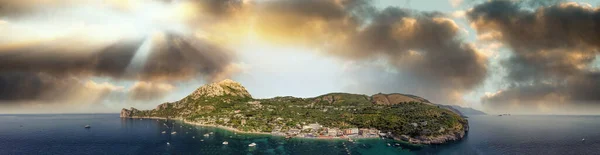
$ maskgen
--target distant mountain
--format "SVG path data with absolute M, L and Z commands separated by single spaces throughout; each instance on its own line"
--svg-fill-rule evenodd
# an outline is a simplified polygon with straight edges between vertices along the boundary
M 483 115 L 487 115 L 487 114 L 481 111 L 477 110 L 467 107 L 463 107 L 455 105 L 437 105 L 439 106 L 448 109 L 457 113 L 461 115 L 462 116 Z
M 377 136 L 378 130 L 384 133 L 390 133 L 394 138 L 414 143 L 427 144 L 439 144 L 463 138 L 468 129 L 468 121 L 462 117 L 458 111 L 436 105 L 423 98 L 417 96 L 397 93 L 368 95 L 343 93 L 331 93 L 311 98 L 279 97 L 264 99 L 254 99 L 242 85 L 232 80 L 225 80 L 220 82 L 204 85 L 186 97 L 178 101 L 160 104 L 154 109 L 149 110 L 127 109 L 122 109 L 120 117 L 129 118 L 157 118 L 176 119 L 195 124 L 224 127 L 243 132 L 257 132 L 291 136 L 334 136 L 351 137 L 356 135 L 359 130 L 373 132 L 373 136 Z M 318 130 L 322 128 L 326 130 Z

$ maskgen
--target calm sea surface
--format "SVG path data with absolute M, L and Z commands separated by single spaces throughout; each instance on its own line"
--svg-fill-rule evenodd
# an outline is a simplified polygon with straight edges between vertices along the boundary
M 29 154 L 306 154 L 310 155 L 325 154 L 466 154 L 587 154 L 600 154 L 600 116 L 473 116 L 469 118 L 471 129 L 466 138 L 460 141 L 444 145 L 418 147 L 403 144 L 395 147 L 396 142 L 391 140 L 373 139 L 361 139 L 354 143 L 341 140 L 323 140 L 297 139 L 285 140 L 284 138 L 265 135 L 236 134 L 232 132 L 216 128 L 192 126 L 173 121 L 142 119 L 121 119 L 118 114 L 64 114 L 60 115 L 0 115 L 0 154 L 14 154 L 18 155 Z M 257 143 L 256 147 L 248 147 L 248 143 Z M 91 124 L 90 130 L 83 128 L 87 124 Z M 211 132 L 215 133 L 207 137 L 202 135 Z M 222 145 L 223 141 L 228 141 L 229 145 Z M 176 130 L 177 134 L 168 134 Z M 167 134 L 161 134 L 165 130 Z M 582 138 L 587 139 L 582 142 Z

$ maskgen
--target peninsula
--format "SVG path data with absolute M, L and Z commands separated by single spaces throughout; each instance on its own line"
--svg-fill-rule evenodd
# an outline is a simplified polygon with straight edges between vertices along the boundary
M 411 95 L 399 94 L 377 94 L 369 96 L 365 95 L 344 93 L 331 93 L 311 98 L 279 97 L 264 99 L 254 99 L 240 83 L 230 80 L 223 81 L 202 86 L 186 97 L 178 101 L 164 103 L 151 110 L 125 109 L 121 111 L 120 117 L 131 118 L 179 119 L 191 124 L 221 127 L 240 132 L 261 133 L 293 137 L 326 138 L 363 138 L 383 136 L 389 136 L 395 139 L 417 144 L 440 144 L 450 141 L 462 139 L 468 129 L 468 121 L 450 109 L 434 104 L 423 98 Z

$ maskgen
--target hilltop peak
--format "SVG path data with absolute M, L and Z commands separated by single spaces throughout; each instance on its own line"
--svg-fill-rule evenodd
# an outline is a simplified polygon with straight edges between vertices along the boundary
M 241 85 L 241 84 L 233 80 L 229 79 L 225 79 L 219 82 L 216 83 L 221 84 L 230 84 L 231 83 Z
M 219 82 L 216 82 L 212 83 L 202 86 L 192 93 L 190 96 L 195 99 L 202 97 L 212 97 L 228 95 L 240 97 L 246 97 L 251 98 L 251 96 L 245 88 L 244 86 L 243 86 L 239 83 L 230 79 L 226 79 Z

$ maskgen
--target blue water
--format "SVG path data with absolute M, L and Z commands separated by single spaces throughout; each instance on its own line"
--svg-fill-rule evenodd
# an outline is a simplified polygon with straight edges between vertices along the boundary
M 466 138 L 460 141 L 449 144 L 423 147 L 404 145 L 388 147 L 387 143 L 394 145 L 395 141 L 376 139 L 362 139 L 353 144 L 342 140 L 333 141 L 329 140 L 295 139 L 287 140 L 283 138 L 264 135 L 237 134 L 217 128 L 192 126 L 173 121 L 142 119 L 121 119 L 118 114 L 69 114 L 65 115 L 0 115 L 0 154 L 155 154 L 309 154 L 313 155 L 322 154 L 502 154 L 600 154 L 600 116 L 473 116 L 469 118 L 471 129 Z M 257 143 L 257 147 L 248 147 L 251 142 Z M 202 135 L 211 132 L 215 133 L 206 138 Z M 90 129 L 82 128 L 87 124 L 92 125 Z M 228 141 L 229 145 L 223 145 L 222 141 Z M 172 131 L 177 131 L 175 135 L 168 134 Z M 167 130 L 167 134 L 160 133 Z M 587 140 L 582 142 L 582 137 Z

